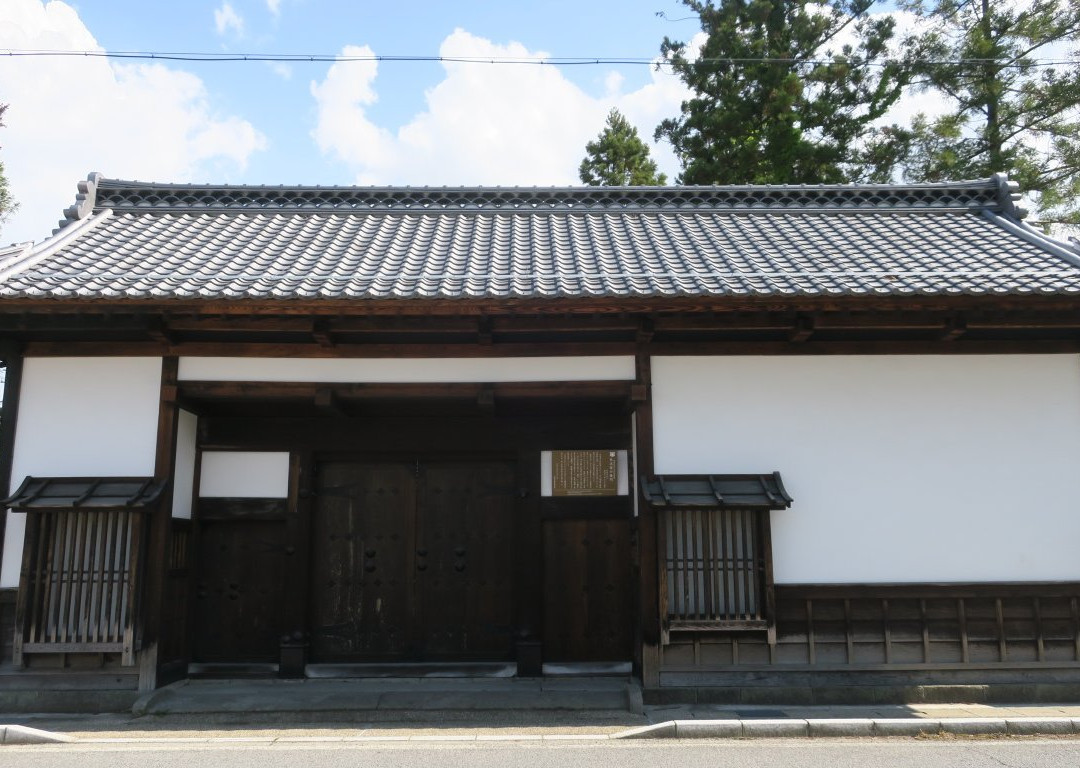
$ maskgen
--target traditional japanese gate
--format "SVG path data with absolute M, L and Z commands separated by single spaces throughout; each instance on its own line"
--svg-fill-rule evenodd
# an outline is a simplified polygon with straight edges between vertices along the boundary
M 318 467 L 312 536 L 311 619 L 311 660 L 317 662 L 350 662 L 399 660 L 512 659 L 514 644 L 514 579 L 513 575 L 516 465 L 508 461 L 456 460 L 393 462 L 326 461 Z

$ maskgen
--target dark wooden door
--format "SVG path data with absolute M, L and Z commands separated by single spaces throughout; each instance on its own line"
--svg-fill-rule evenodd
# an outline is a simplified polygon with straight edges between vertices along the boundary
M 420 465 L 417 528 L 414 635 L 419 656 L 434 659 L 465 658 L 502 658 L 508 656 L 513 645 L 514 585 L 513 574 L 515 467 L 508 462 L 433 462 Z
M 544 659 L 553 662 L 626 661 L 632 658 L 634 620 L 629 520 L 547 520 L 544 525 Z
M 312 659 L 318 662 L 398 660 L 500 659 L 510 655 L 513 645 L 513 541 L 515 465 L 496 461 L 446 461 L 442 462 L 324 462 L 318 469 L 312 554 Z
M 274 662 L 278 661 L 280 640 L 284 627 L 281 597 L 288 565 L 287 528 L 283 518 L 262 519 L 240 515 L 233 517 L 212 517 L 208 515 L 199 521 L 198 552 L 199 567 L 193 604 L 193 659 L 202 662 Z
M 311 653 L 314 661 L 346 661 L 395 659 L 408 653 L 410 646 L 411 614 L 410 597 L 414 547 L 415 470 L 412 464 L 382 463 L 328 462 L 320 465 L 317 474 L 317 500 L 312 528 L 312 614 Z

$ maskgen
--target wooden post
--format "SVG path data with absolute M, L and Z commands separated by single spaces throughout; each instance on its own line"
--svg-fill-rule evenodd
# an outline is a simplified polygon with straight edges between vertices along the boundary
M 643 686 L 647 688 L 659 688 L 660 645 L 661 619 L 659 612 L 659 572 L 657 522 L 656 513 L 642 495 L 639 478 L 635 477 L 633 482 L 639 501 L 639 528 L 638 543 L 640 554 L 639 587 L 640 595 L 639 609 L 640 613 L 641 670 Z M 654 469 L 651 376 L 651 362 L 647 342 L 640 343 L 636 356 L 636 386 L 644 389 L 645 399 L 636 403 L 636 444 L 634 448 L 637 461 L 638 476 L 653 476 Z
M 0 346 L 0 356 L 6 368 L 6 372 L 2 403 L 0 411 L 0 491 L 5 499 L 11 492 L 11 475 L 14 453 L 15 437 L 23 364 L 23 359 L 20 351 L 15 344 L 5 343 Z M 6 510 L 0 510 L 0 552 L 3 552 L 4 539 L 6 531 Z
M 141 647 L 139 682 L 139 691 L 151 691 L 159 686 L 160 663 L 167 661 L 159 658 L 161 620 L 169 558 L 172 484 L 174 472 L 178 419 L 177 406 L 178 357 L 163 357 L 154 477 L 158 481 L 165 481 L 167 485 L 159 503 L 147 513 L 144 523 L 148 528 L 146 554 L 136 637 Z M 188 606 L 169 606 L 169 610 L 186 610 Z
M 314 504 L 315 482 L 315 464 L 313 451 L 307 450 L 301 452 L 293 452 L 290 457 L 288 495 L 286 514 L 288 537 L 285 586 L 283 612 L 283 626 L 286 634 L 282 639 L 282 655 L 279 672 L 282 676 L 301 677 L 306 664 L 309 639 L 307 635 L 310 586 L 310 527 Z

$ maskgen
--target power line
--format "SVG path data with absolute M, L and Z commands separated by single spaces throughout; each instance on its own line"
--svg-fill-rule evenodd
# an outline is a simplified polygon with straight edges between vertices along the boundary
M 227 62 L 332 63 L 365 62 L 460 63 L 469 64 L 562 66 L 629 65 L 669 66 L 671 61 L 656 57 L 528 57 L 360 54 L 291 54 L 127 51 L 36 49 L 0 49 L 0 55 L 11 58 L 42 57 L 67 58 L 99 58 L 125 60 L 154 60 L 216 63 Z M 1080 65 L 1080 59 L 1030 59 L 1005 63 L 991 58 L 965 58 L 961 59 L 918 59 L 917 63 L 933 66 L 947 66 L 995 64 L 1000 67 L 1022 69 Z M 707 57 L 697 61 L 738 64 L 827 65 L 845 61 L 844 57 L 812 59 L 799 59 L 768 57 Z M 878 62 L 865 62 L 866 66 L 885 67 L 906 63 L 894 58 Z

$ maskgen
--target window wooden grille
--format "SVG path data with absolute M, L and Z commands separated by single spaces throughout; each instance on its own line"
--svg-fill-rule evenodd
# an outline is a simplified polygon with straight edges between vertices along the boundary
M 23 653 L 121 652 L 123 665 L 134 664 L 134 626 L 137 574 L 142 547 L 143 513 L 138 510 L 84 510 L 37 511 L 28 514 L 22 576 L 16 620 L 18 628 L 13 651 L 13 662 L 21 665 Z
M 666 618 L 669 629 L 767 629 L 769 616 L 767 544 L 767 511 L 745 509 L 686 508 L 664 510 L 660 518 L 665 564 L 662 573 L 664 581 L 662 593 L 666 598 Z
M 640 481 L 642 498 L 657 514 L 660 570 L 660 594 L 663 640 L 666 644 L 672 630 L 734 631 L 765 630 L 770 645 L 775 643 L 775 600 L 771 561 L 770 512 L 789 508 L 793 500 L 785 489 L 779 471 L 768 474 L 672 475 L 643 476 Z

